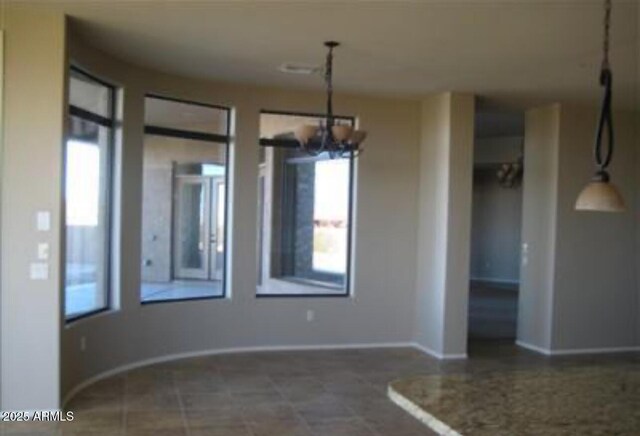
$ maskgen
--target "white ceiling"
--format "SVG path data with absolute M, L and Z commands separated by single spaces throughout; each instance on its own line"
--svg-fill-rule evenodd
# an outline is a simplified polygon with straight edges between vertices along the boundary
M 71 2 L 39 1 L 36 7 L 62 10 L 74 18 L 74 34 L 92 44 L 130 62 L 180 75 L 301 88 L 321 88 L 322 80 L 316 76 L 285 75 L 277 70 L 283 62 L 322 63 L 325 53 L 322 41 L 333 38 L 344 43 L 336 52 L 335 86 L 338 91 L 413 97 L 444 90 L 472 91 L 484 97 L 486 101 L 523 106 L 561 99 L 585 100 L 600 95 L 597 81 L 601 46 L 602 1 L 584 0 L 495 0 L 387 1 L 369 2 L 279 1 L 96 1 L 89 0 Z M 637 58 L 637 2 L 614 0 L 612 54 L 618 104 L 624 99 L 630 103 L 635 93 Z

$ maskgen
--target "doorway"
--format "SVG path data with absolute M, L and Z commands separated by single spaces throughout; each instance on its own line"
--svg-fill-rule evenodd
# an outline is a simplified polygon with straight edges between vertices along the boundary
M 224 259 L 224 198 L 225 186 L 224 177 L 181 175 L 177 175 L 175 186 L 176 205 L 175 222 L 174 263 L 174 279 L 222 280 Z
M 520 276 L 522 206 L 522 180 L 524 160 L 523 152 L 524 136 L 524 114 L 517 112 L 479 109 L 476 115 L 474 146 L 473 192 L 469 295 L 468 336 L 470 340 L 498 340 L 514 342 L 517 334 L 518 299 Z

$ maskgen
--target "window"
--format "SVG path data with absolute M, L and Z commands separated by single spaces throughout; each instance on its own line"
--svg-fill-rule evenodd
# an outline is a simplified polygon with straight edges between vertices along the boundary
M 65 316 L 68 321 L 107 309 L 110 303 L 109 292 L 110 271 L 109 264 L 110 242 L 111 176 L 114 118 L 114 88 L 72 67 L 69 82 L 69 133 L 64 149 L 64 208 L 65 225 L 64 230 L 65 250 L 63 271 L 65 287 Z
M 145 134 L 143 160 L 142 249 L 142 268 L 141 301 L 145 303 L 225 297 L 226 260 L 227 167 L 229 140 L 229 109 L 153 96 L 145 98 Z
M 259 165 L 258 208 L 258 296 L 344 296 L 349 294 L 351 223 L 354 160 L 352 156 L 333 159 L 326 153 L 311 157 L 294 148 L 267 147 Z M 322 123 L 323 118 L 314 116 L 273 113 L 262 113 L 260 121 L 260 138 L 262 143 L 291 139 L 293 130 L 300 124 Z M 353 124 L 353 118 L 339 118 L 337 122 Z

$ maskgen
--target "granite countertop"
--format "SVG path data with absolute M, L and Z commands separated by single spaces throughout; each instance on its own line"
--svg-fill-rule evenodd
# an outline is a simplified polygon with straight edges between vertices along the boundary
M 491 436 L 554 435 L 640 435 L 640 366 L 629 364 L 608 366 L 553 369 L 543 369 L 485 374 L 462 374 L 413 377 L 392 382 L 389 386 L 388 393 L 391 400 L 441 435 Z

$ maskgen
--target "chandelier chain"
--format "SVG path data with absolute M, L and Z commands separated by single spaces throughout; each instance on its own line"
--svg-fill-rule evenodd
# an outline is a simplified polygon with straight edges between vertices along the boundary
M 333 46 L 329 46 L 329 50 L 327 55 L 325 71 L 325 79 L 327 90 L 327 127 L 330 128 L 333 123 L 333 115 L 332 98 L 333 90 L 332 77 L 333 55 Z
M 333 50 L 340 45 L 339 41 L 324 41 L 324 45 L 327 49 L 324 72 L 324 80 L 326 87 L 326 114 L 317 125 L 303 125 L 293 133 L 302 152 L 314 156 L 318 156 L 326 152 L 329 158 L 341 158 L 348 154 L 350 158 L 356 157 L 361 150 L 359 145 L 366 137 L 366 132 L 354 129 L 353 123 L 347 125 L 341 122 L 336 123 L 336 119 L 333 110 Z

